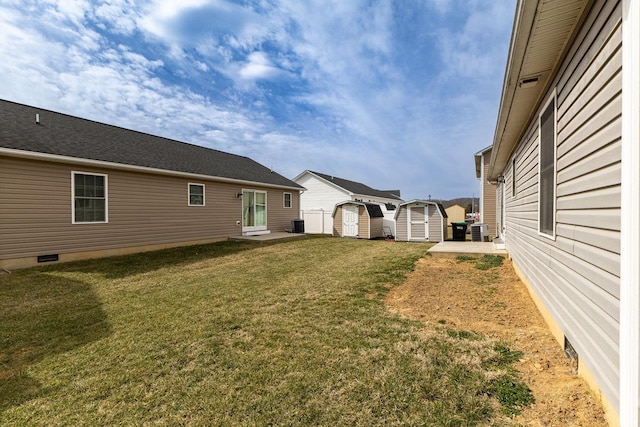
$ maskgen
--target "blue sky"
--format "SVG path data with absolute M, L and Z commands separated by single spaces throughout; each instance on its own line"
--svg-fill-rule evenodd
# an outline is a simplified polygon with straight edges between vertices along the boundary
M 448 199 L 479 194 L 479 182 L 474 175 L 473 154 L 492 142 L 516 0 L 190 0 L 170 1 L 0 0 L 0 98 L 31 105 L 247 156 L 291 178 L 308 169 L 361 182 L 378 189 L 400 189 L 404 199 L 423 198 Z

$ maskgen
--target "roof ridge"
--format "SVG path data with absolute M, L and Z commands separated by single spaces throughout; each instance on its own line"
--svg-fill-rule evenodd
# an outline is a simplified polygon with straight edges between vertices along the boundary
M 215 151 L 220 153 L 252 160 L 250 157 L 243 155 L 232 153 L 215 148 L 205 147 L 201 145 L 183 141 L 168 137 L 150 133 L 113 124 L 102 122 L 95 120 L 49 109 L 21 103 L 0 98 L 0 102 L 7 102 L 18 106 L 30 108 L 74 119 L 82 120 L 103 126 L 107 126 L 112 128 L 147 136 L 181 144 L 200 149 Z

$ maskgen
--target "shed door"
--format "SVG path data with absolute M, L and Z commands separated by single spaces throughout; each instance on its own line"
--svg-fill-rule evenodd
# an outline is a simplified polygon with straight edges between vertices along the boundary
M 358 237 L 358 206 L 354 205 L 343 205 L 342 209 L 343 223 L 343 237 Z
M 408 209 L 408 228 L 409 240 L 428 240 L 428 223 L 427 206 L 410 206 Z

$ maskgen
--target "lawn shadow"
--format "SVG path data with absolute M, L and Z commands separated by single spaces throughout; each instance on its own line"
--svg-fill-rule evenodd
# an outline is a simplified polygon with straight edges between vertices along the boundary
M 29 366 L 53 355 L 66 352 L 98 340 L 110 334 L 111 330 L 101 303 L 90 285 L 82 282 L 60 277 L 56 277 L 37 271 L 29 270 L 0 276 L 0 412 L 46 393 L 39 381 L 28 374 Z
M 222 241 L 208 244 L 179 247 L 112 257 L 71 262 L 43 267 L 43 271 L 96 273 L 108 279 L 120 279 L 157 270 L 161 268 L 183 266 L 210 259 L 218 258 L 238 253 L 261 246 L 277 244 L 279 242 L 250 242 Z

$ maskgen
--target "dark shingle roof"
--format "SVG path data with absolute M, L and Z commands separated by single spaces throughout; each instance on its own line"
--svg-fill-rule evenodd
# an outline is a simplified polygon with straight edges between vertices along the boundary
M 393 190 L 387 191 L 374 189 L 364 184 L 329 175 L 312 171 L 308 171 L 328 181 L 333 183 L 346 190 L 352 193 L 362 195 L 380 197 L 390 199 L 395 199 L 400 200 L 400 190 Z
M 384 217 L 381 207 L 379 204 L 369 203 L 364 203 L 365 206 L 371 218 L 375 218 Z
M 0 147 L 12 149 L 137 166 L 251 182 L 302 189 L 300 185 L 274 172 L 249 158 L 148 134 L 3 100 L 0 100 Z M 39 124 L 35 123 L 35 114 L 39 114 Z

